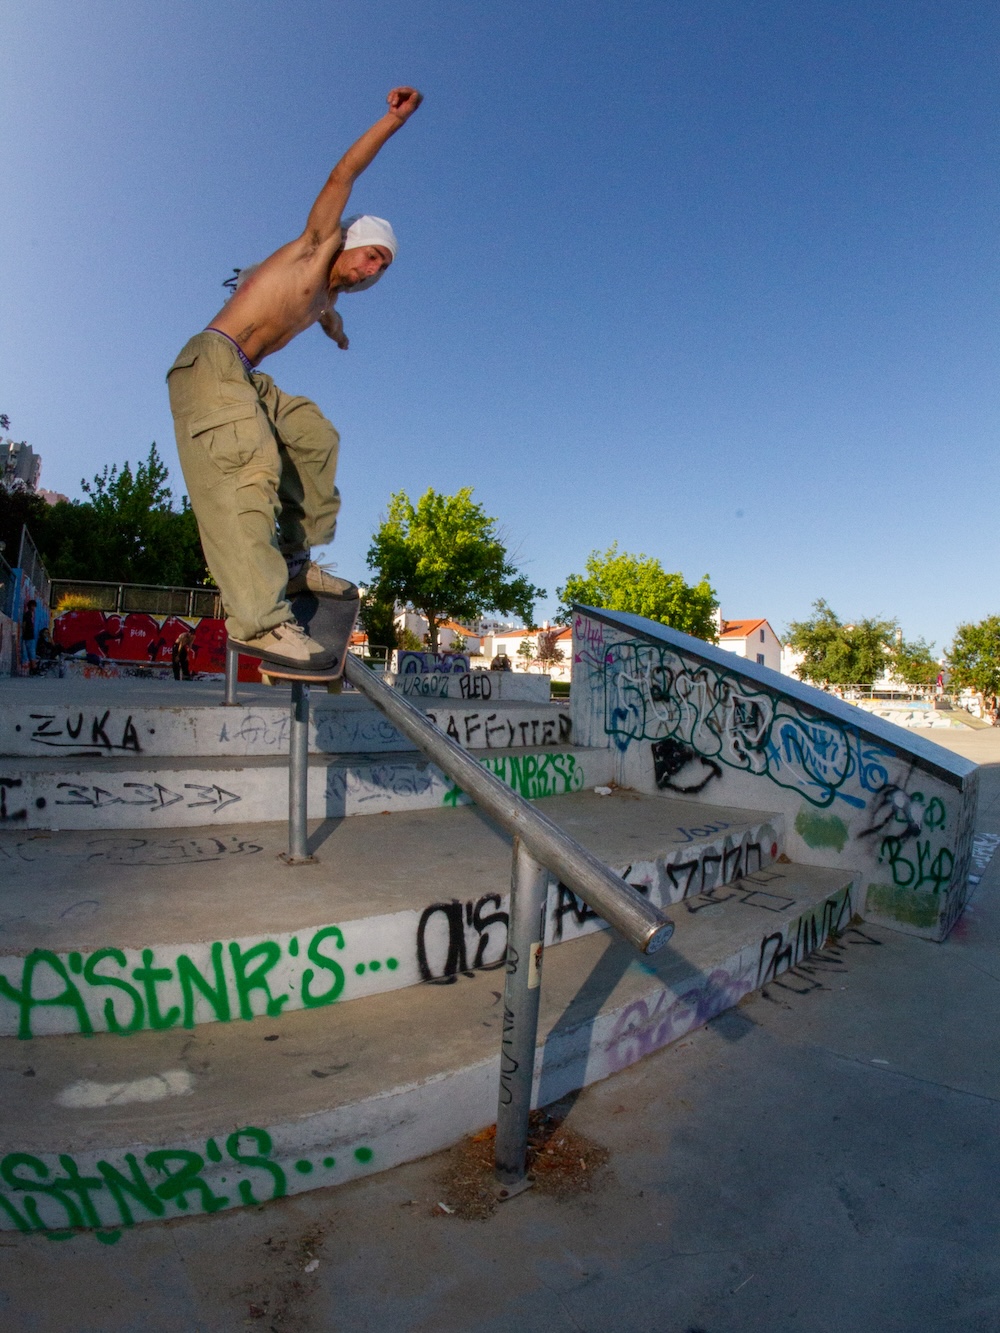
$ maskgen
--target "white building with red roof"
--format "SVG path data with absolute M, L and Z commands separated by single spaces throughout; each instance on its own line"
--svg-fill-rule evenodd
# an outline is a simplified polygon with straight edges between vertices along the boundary
M 719 628 L 719 647 L 778 672 L 782 668 L 782 643 L 766 619 L 722 619 Z

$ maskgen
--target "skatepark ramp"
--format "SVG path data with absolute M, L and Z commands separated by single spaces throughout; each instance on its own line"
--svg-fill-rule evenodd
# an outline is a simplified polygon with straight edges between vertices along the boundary
M 580 608 L 576 616 L 572 707 L 536 695 L 542 679 L 485 673 L 394 680 L 378 708 L 363 688 L 315 698 L 308 731 L 308 864 L 287 865 L 289 702 L 281 690 L 241 685 L 238 706 L 224 707 L 220 683 L 49 679 L 0 680 L 0 891 L 4 925 L 0 959 L 0 1093 L 0 1226 L 59 1236 L 80 1227 L 111 1243 L 130 1225 L 244 1205 L 352 1179 L 440 1149 L 494 1122 L 502 1098 L 516 1130 L 526 1110 L 613 1074 L 719 1015 L 756 988 L 804 984 L 798 965 L 867 911 L 928 935 L 940 934 L 961 909 L 965 828 L 971 829 L 975 769 L 919 737 L 833 707 L 835 701 L 659 626 Z M 666 914 L 676 931 L 658 952 L 641 954 L 606 922 L 616 910 L 537 840 L 540 827 L 585 849 L 582 861 L 654 933 Z M 398 702 L 455 744 L 447 753 L 418 749 Z M 483 810 L 477 776 L 486 773 L 514 800 L 503 820 Z M 518 1188 L 518 1136 L 511 1133 L 501 1156 L 509 1191 Z M 537 1042 L 524 1021 L 537 1004 Z M 505 996 L 508 968 L 521 989 Z

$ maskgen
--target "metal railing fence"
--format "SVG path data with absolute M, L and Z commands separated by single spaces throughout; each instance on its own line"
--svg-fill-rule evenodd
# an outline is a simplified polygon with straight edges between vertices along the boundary
M 54 579 L 51 584 L 51 607 L 57 611 L 60 600 L 68 596 L 78 596 L 88 598 L 96 609 L 107 612 L 125 613 L 134 612 L 156 615 L 177 615 L 189 618 L 202 617 L 220 618 L 223 613 L 220 593 L 217 589 L 178 587 L 80 580 Z
M 18 566 L 36 590 L 39 603 L 47 608 L 50 604 L 51 588 L 49 577 L 41 557 L 26 525 L 22 529 L 18 561 Z
M 10 618 L 14 616 L 17 590 L 17 582 L 12 568 L 4 558 L 0 555 L 0 613 Z

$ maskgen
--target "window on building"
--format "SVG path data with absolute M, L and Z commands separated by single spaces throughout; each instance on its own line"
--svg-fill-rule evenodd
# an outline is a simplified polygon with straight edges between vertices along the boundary
M 756 658 L 757 664 L 761 665 L 765 665 L 765 656 L 761 653 L 757 653 Z
M 765 642 L 765 632 L 764 628 L 760 628 L 760 642 L 763 643 Z

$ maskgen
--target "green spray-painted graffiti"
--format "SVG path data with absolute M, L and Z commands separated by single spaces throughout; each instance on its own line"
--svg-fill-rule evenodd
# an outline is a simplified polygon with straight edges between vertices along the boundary
M 310 1174 L 319 1163 L 327 1174 L 337 1169 L 337 1158 L 327 1155 L 315 1162 L 305 1157 L 286 1165 L 272 1159 L 272 1138 L 266 1130 L 248 1125 L 228 1135 L 222 1148 L 214 1137 L 207 1139 L 201 1152 L 186 1148 L 155 1149 L 144 1154 L 141 1165 L 136 1154 L 127 1151 L 114 1163 L 100 1158 L 92 1169 L 84 1168 L 69 1153 L 58 1154 L 59 1174 L 43 1158 L 24 1152 L 8 1153 L 0 1162 L 0 1177 L 7 1190 L 0 1190 L 0 1213 L 5 1215 L 7 1229 L 42 1233 L 52 1240 L 68 1239 L 81 1230 L 92 1231 L 102 1243 L 113 1244 L 136 1222 L 192 1211 L 211 1214 L 227 1207 L 258 1204 L 287 1194 L 288 1166 L 301 1174 Z M 374 1161 L 373 1149 L 363 1145 L 352 1149 L 353 1160 L 364 1167 Z M 226 1184 L 230 1192 L 218 1192 Z
M 549 796 L 566 794 L 581 790 L 585 782 L 584 774 L 572 753 L 528 753 L 523 755 L 487 757 L 478 760 L 482 766 L 526 799 L 538 799 Z M 461 788 L 452 782 L 442 801 L 445 806 L 455 806 L 464 795 Z
M 301 951 L 297 936 L 286 940 L 284 949 L 277 940 L 266 939 L 245 947 L 237 942 L 212 944 L 204 971 L 185 953 L 174 955 L 170 963 L 158 960 L 154 948 L 142 949 L 140 965 L 129 968 L 128 956 L 120 948 L 104 947 L 87 954 L 73 951 L 64 957 L 48 949 L 35 949 L 24 957 L 18 983 L 0 973 L 0 998 L 15 1006 L 17 1036 L 25 1040 L 49 1030 L 35 1022 L 37 1011 L 58 1009 L 71 1020 L 58 1028 L 88 1035 L 99 1029 L 126 1036 L 139 1031 L 194 1027 L 197 1021 L 251 1020 L 256 1016 L 276 1017 L 298 992 L 295 1007 L 316 1008 L 334 1003 L 345 990 L 345 968 L 327 951 L 345 949 L 342 930 L 333 924 L 315 930 L 308 939 L 301 969 L 287 967 L 288 958 L 297 959 Z M 286 988 L 278 992 L 273 973 L 283 963 Z M 399 968 L 398 959 L 389 957 L 384 964 L 389 973 Z M 376 960 L 366 966 L 376 971 L 382 960 Z
M 804 806 L 796 816 L 795 829 L 811 849 L 828 848 L 841 852 L 848 838 L 848 826 L 836 815 L 824 816 Z

